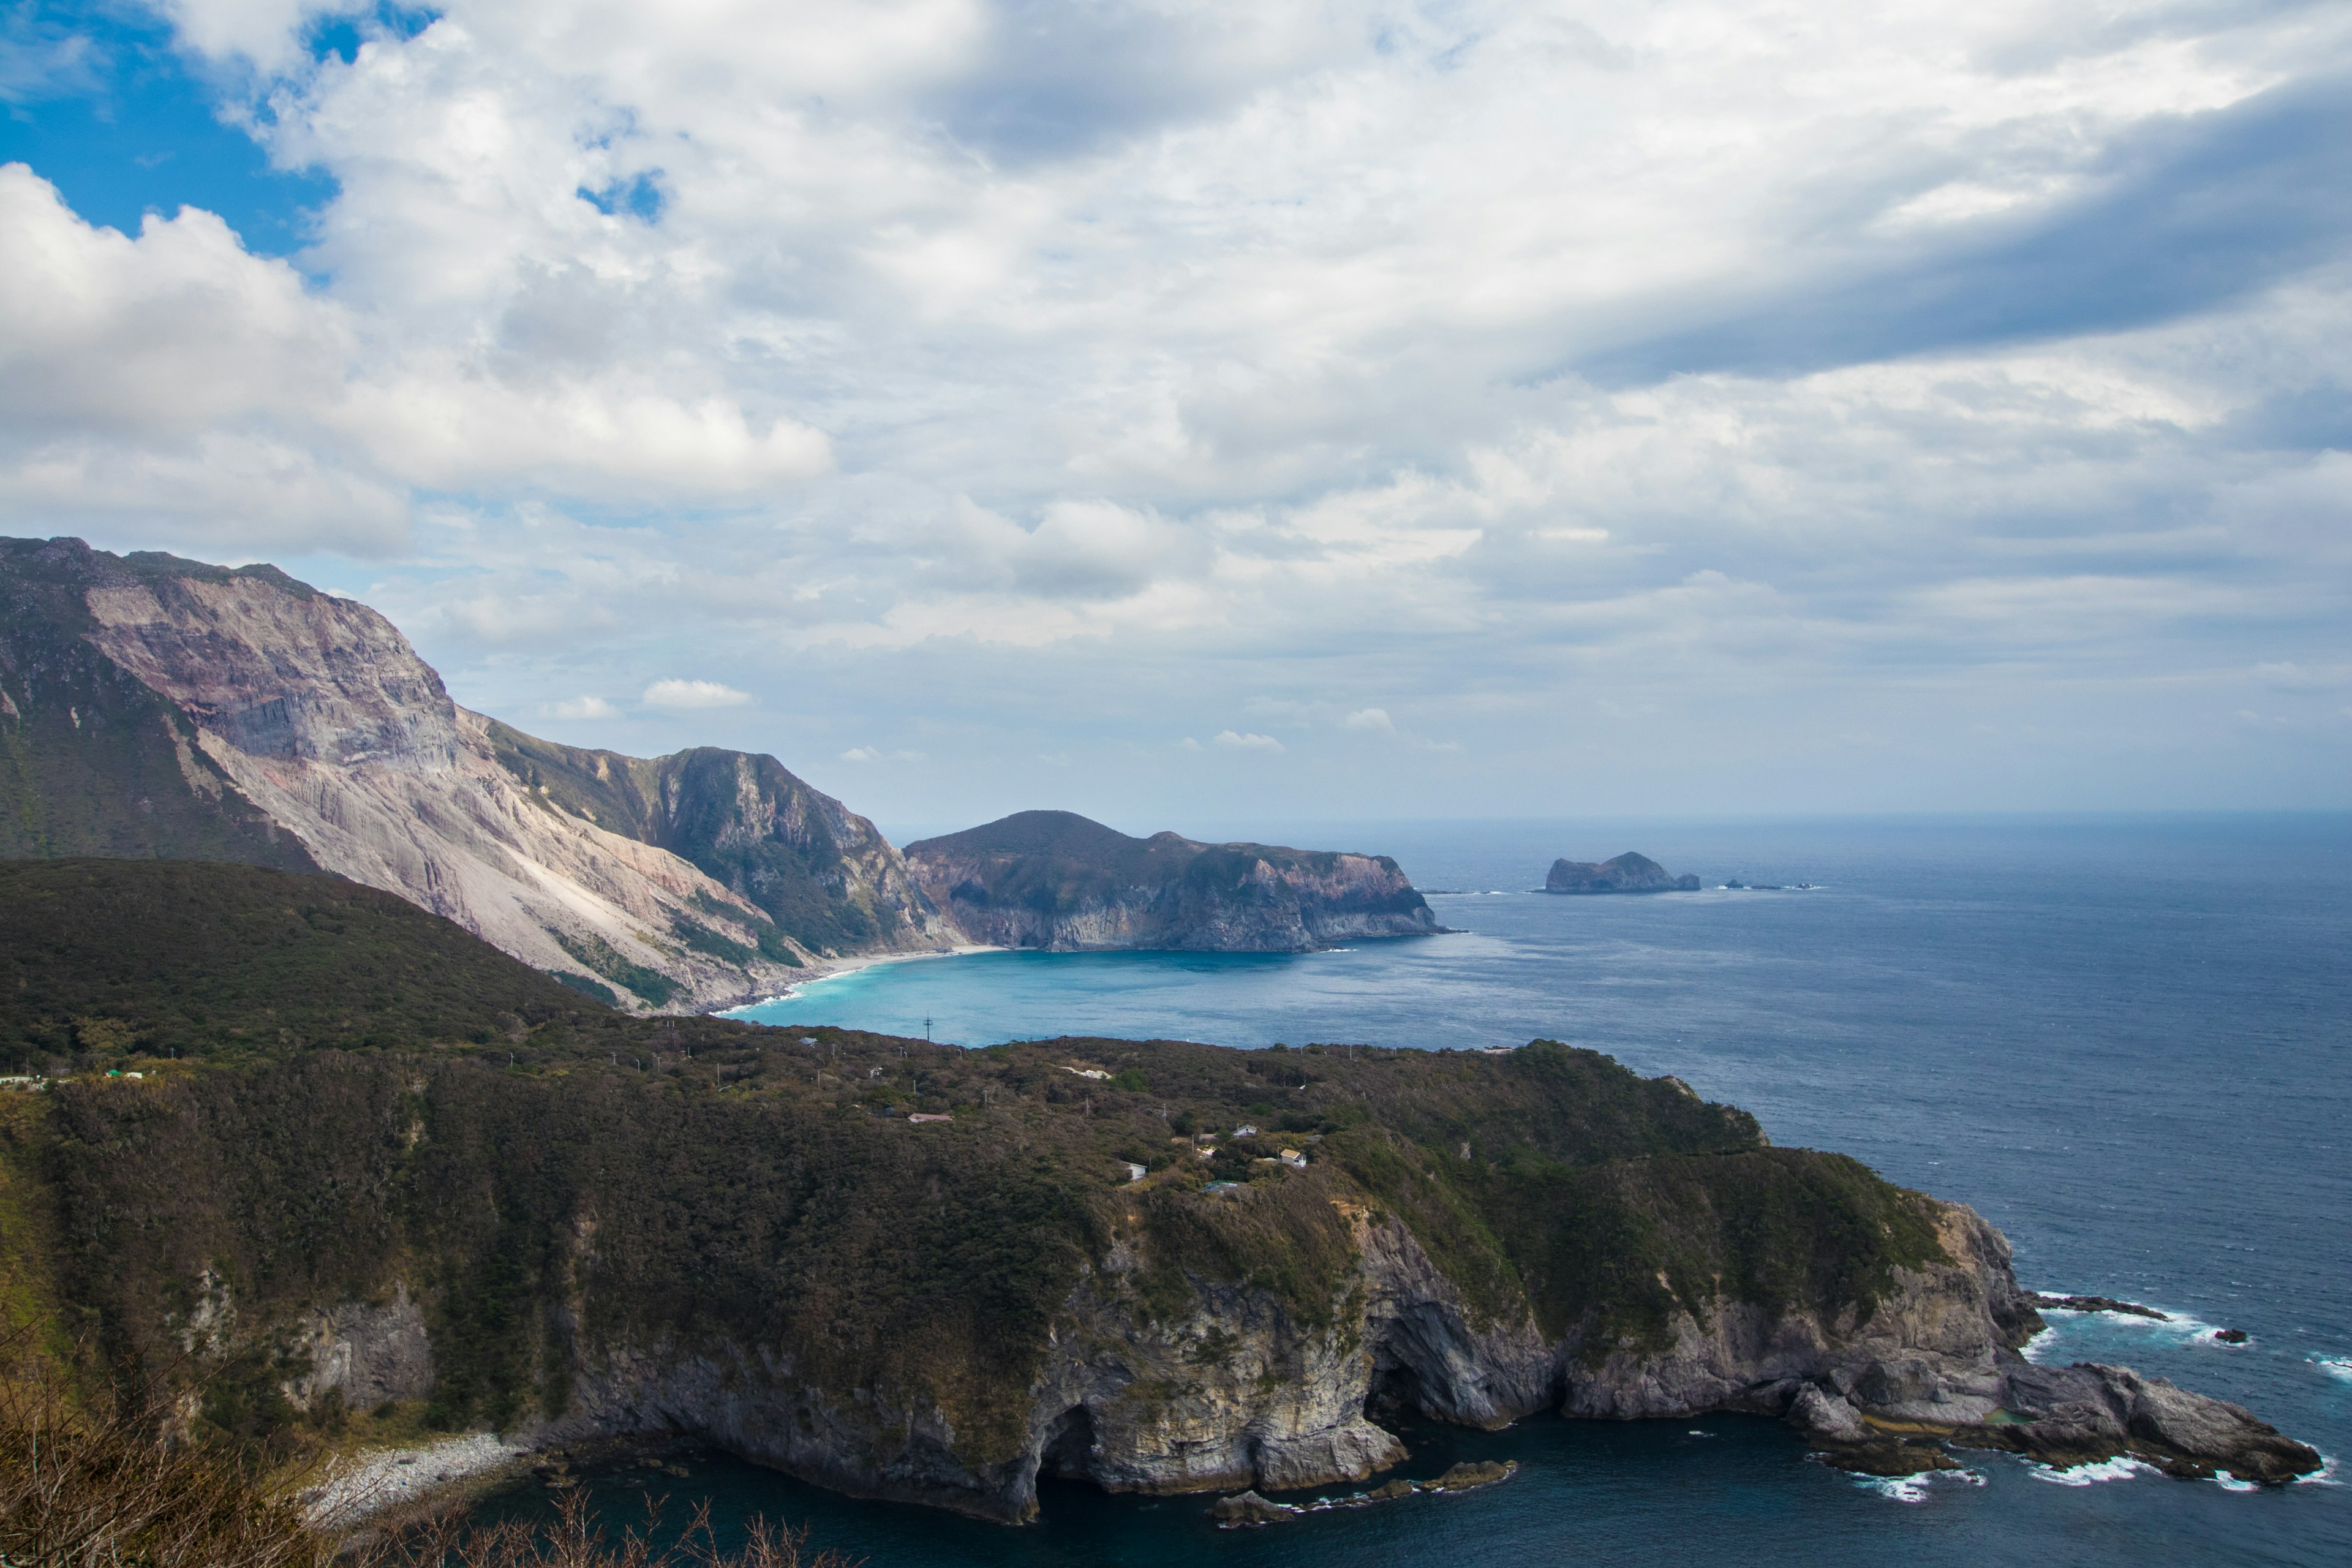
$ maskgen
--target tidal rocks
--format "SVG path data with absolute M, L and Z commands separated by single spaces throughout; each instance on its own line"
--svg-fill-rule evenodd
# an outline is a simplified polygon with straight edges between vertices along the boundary
M 2150 1307 L 2101 1296 L 2081 1295 L 2057 1296 L 2036 1293 L 2031 1299 L 2037 1310 L 2088 1313 L 2102 1312 L 2136 1316 L 2160 1321 L 2169 1321 L 2168 1314 Z
M 2243 1345 L 2249 1342 L 2250 1336 L 2245 1331 L 2234 1329 L 2221 1329 L 2214 1331 L 2211 1337 L 2219 1343 L 2232 1345 Z
M 2179 1388 L 2165 1379 L 2144 1377 L 2129 1368 L 2085 1363 L 2058 1369 L 2020 1363 L 2007 1373 L 2009 1422 L 1969 1426 L 1954 1438 L 1968 1447 L 2007 1449 L 2061 1468 L 2127 1457 L 2141 1459 L 2179 1477 L 2205 1479 L 2223 1471 L 2239 1479 L 2277 1484 L 2317 1470 L 2323 1462 L 2316 1451 L 2281 1434 L 2241 1406 Z
M 1518 1465 L 1515 1461 L 1461 1462 L 1451 1467 L 1434 1481 L 1423 1484 L 1418 1489 L 1446 1492 L 1466 1491 L 1501 1483 L 1516 1474 Z
M 1629 851 L 1602 863 L 1580 863 L 1562 858 L 1554 862 L 1547 877 L 1545 892 L 1559 894 L 1643 893 L 1697 889 L 1701 884 L 1696 875 L 1673 876 L 1659 864 L 1640 854 Z
M 2001 1357 L 1999 1409 L 1988 1419 L 1952 1425 L 1881 1417 L 1874 1421 L 1843 1399 L 1814 1386 L 1798 1391 L 1787 1417 L 1818 1444 L 1828 1461 L 1860 1473 L 1893 1477 L 1954 1466 L 1938 1444 L 2015 1453 L 2060 1469 L 2131 1458 L 2183 1479 L 2210 1479 L 2222 1471 L 2238 1479 L 2276 1484 L 2315 1472 L 2324 1462 L 2315 1449 L 2286 1437 L 2242 1408 L 2121 1367 L 2085 1363 L 2060 1369 L 2033 1365 L 2012 1354 Z
M 1032 810 L 960 833 L 908 845 L 906 862 L 929 898 L 971 940 L 995 945 L 1060 951 L 1147 949 L 1226 952 L 1304 952 L 1346 941 L 1434 933 L 1442 929 L 1393 858 L 1356 854 L 1302 850 L 1248 843 L 1205 845 L 1169 832 L 1138 839 L 1072 813 Z
M 1223 1528 L 1255 1527 L 1297 1518 L 1302 1510 L 1297 1507 L 1273 1502 L 1262 1497 L 1253 1489 L 1221 1499 L 1208 1510 Z

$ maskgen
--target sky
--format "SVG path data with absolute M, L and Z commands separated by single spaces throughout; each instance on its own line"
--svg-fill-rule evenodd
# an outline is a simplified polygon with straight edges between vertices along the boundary
M 1139 830 L 1266 820 L 2352 807 L 2352 5 L 2285 1 L 1319 4 L 1259 0 L 512 0 L 415 8 L 283 0 L 0 0 L 0 531 L 283 567 L 385 612 L 468 705 L 557 741 L 650 754 L 706 742 L 766 752 L 870 816 L 945 826 L 1055 805 Z

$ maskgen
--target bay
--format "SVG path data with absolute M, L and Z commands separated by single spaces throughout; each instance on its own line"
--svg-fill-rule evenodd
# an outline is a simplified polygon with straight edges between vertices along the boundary
M 2120 1362 L 2242 1403 L 2333 1457 L 2352 1439 L 2352 816 L 1799 822 L 1234 824 L 1220 835 L 1395 854 L 1453 933 L 1302 955 L 986 953 L 877 965 L 812 984 L 742 1016 L 782 1025 L 836 1024 L 974 1045 L 1065 1035 L 1460 1048 L 1558 1037 L 1754 1110 L 1775 1141 L 1848 1152 L 1899 1183 L 1972 1204 L 2009 1235 L 2030 1287 L 2145 1300 L 2177 1315 L 2173 1324 L 2060 1315 L 2034 1355 Z M 817 1541 L 881 1563 L 1405 1564 L 1470 1549 L 1478 1562 L 1877 1562 L 1892 1550 L 1936 1564 L 2029 1553 L 2051 1562 L 2352 1562 L 2352 1500 L 2334 1479 L 2258 1493 L 2137 1473 L 2067 1486 L 2014 1460 L 1986 1455 L 1967 1479 L 1896 1488 L 1828 1472 L 1777 1424 L 1735 1417 L 1600 1426 L 1537 1415 L 1501 1435 L 1414 1429 L 1412 1474 L 1434 1474 L 1457 1456 L 1519 1458 L 1522 1475 L 1491 1492 L 1321 1514 L 1266 1531 L 1213 1531 L 1196 1500 L 1118 1498 L 1054 1483 L 1039 1525 L 1015 1531 L 844 1499 L 718 1456 L 698 1457 L 678 1497 L 712 1496 L 722 1525 L 761 1512 L 814 1525 Z M 1558 898 L 1533 892 L 1553 856 L 1595 860 L 1631 847 L 1706 880 L 1706 891 L 1635 898 Z M 637 1471 L 591 1483 L 607 1511 L 636 1506 Z M 529 1489 L 491 1504 L 496 1512 L 544 1510 L 548 1500 Z M 2210 1339 L 2224 1325 L 2252 1335 L 2242 1348 Z

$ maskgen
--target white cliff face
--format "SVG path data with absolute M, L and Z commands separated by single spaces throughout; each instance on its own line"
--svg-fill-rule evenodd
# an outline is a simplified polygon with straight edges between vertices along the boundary
M 680 920 L 754 951 L 769 918 L 746 899 L 669 850 L 549 805 L 498 761 L 487 721 L 453 704 L 436 675 L 383 616 L 367 607 L 262 576 L 167 577 L 103 583 L 88 591 L 91 642 L 108 658 L 191 716 L 203 755 L 327 870 L 393 892 L 453 921 L 533 967 L 562 973 L 599 972 L 601 982 L 637 1006 L 620 979 L 633 969 L 667 978 L 672 994 L 650 999 L 668 1011 L 721 1006 L 780 990 L 808 972 L 760 956 L 732 962 L 677 941 Z M 894 852 L 865 821 L 818 796 L 849 881 L 921 905 Z M 743 759 L 751 820 L 773 810 Z

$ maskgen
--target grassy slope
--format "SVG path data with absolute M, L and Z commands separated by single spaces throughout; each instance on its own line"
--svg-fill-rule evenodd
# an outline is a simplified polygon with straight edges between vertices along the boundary
M 268 1391 L 292 1370 L 267 1328 L 307 1303 L 383 1292 L 397 1276 L 422 1289 L 443 1374 L 436 1419 L 506 1421 L 568 1396 L 556 1326 L 562 1303 L 583 1289 L 589 1341 L 757 1342 L 789 1352 L 830 1384 L 940 1402 L 971 1459 L 1007 1456 L 1049 1321 L 1087 1260 L 1121 1231 L 1143 1242 L 1150 1310 L 1181 1311 L 1192 1275 L 1257 1281 L 1309 1320 L 1328 1318 L 1349 1256 L 1332 1198 L 1364 1200 L 1400 1215 L 1483 1310 L 1643 1341 L 1663 1326 L 1662 1268 L 1684 1300 L 1704 1302 L 1717 1276 L 1773 1304 L 1832 1303 L 1866 1293 L 1892 1264 L 1932 1255 L 1917 1201 L 1840 1157 L 1761 1148 L 1751 1119 L 1589 1052 L 1547 1044 L 1505 1055 L 1324 1048 L 1244 1053 L 1189 1043 L 1062 1040 L 967 1051 L 829 1028 L 775 1031 L 714 1019 L 634 1020 L 586 1003 L 430 914 L 334 880 L 218 866 L 90 862 L 1 868 L 0 1039 L 59 1050 L 85 1075 L 23 1105 L 40 1131 L 10 1170 L 37 1168 L 58 1298 L 89 1309 L 117 1366 L 163 1358 L 207 1268 L 226 1282 L 248 1332 L 223 1422 L 255 1436 L 293 1420 Z M 1203 1163 L 1172 1137 L 1247 1121 L 1265 1130 Z M 1316 1152 L 1306 1172 L 1253 1163 L 1286 1143 Z M 139 1084 L 94 1075 L 112 1062 L 152 1074 Z M 953 1123 L 910 1126 L 909 1110 L 952 1110 Z M 1247 1183 L 1223 1198 L 1199 1191 L 1212 1175 Z M 148 1048 L 171 1040 L 187 1055 L 160 1062 Z M 1129 1187 L 1126 1160 L 1154 1173 Z

